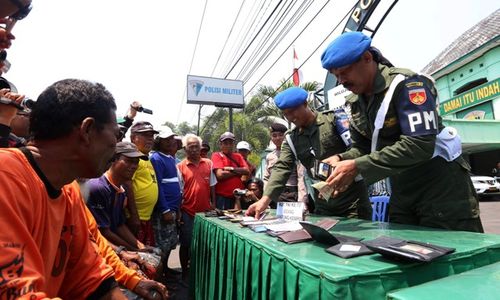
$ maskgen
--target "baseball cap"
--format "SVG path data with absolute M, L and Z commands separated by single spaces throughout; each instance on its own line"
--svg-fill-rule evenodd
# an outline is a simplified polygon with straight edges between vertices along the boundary
M 237 150 L 246 150 L 251 151 L 251 147 L 249 143 L 245 141 L 240 141 L 237 145 Z
M 154 129 L 152 124 L 146 121 L 140 121 L 132 125 L 131 129 L 131 133 L 151 132 L 153 132 L 156 134 L 160 133 L 158 131 Z
M 235 137 L 233 133 L 229 132 L 225 132 L 220 136 L 219 141 L 220 142 L 221 142 L 227 139 L 230 139 L 234 141 L 235 139 Z
M 200 148 L 205 149 L 208 151 L 210 151 L 211 148 L 210 147 L 209 143 L 205 141 L 202 142 L 202 147 Z
M 159 135 L 158 133 L 157 137 L 162 138 L 168 138 L 172 136 L 175 136 L 175 138 L 179 138 L 172 130 L 169 126 L 162 125 L 164 126 L 160 126 L 159 131 Z
M 119 154 L 132 158 L 137 158 L 137 157 L 143 160 L 148 160 L 148 156 L 142 153 L 137 149 L 136 145 L 130 142 L 120 142 L 116 144 L 115 153 L 115 154 Z

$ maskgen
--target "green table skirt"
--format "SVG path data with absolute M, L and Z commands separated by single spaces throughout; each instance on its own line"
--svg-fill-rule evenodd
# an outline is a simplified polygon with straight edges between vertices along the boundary
M 191 249 L 191 294 L 197 299 L 344 299 L 385 299 L 387 292 L 417 285 L 494 263 L 500 260 L 500 236 L 466 232 L 448 231 L 397 224 L 380 223 L 354 219 L 343 219 L 330 231 L 371 240 L 382 235 L 410 240 L 418 240 L 448 247 L 457 248 L 456 252 L 430 263 L 400 263 L 388 260 L 377 254 L 344 259 L 325 252 L 325 246 L 314 242 L 307 242 L 289 245 L 263 233 L 257 233 L 233 223 L 215 218 L 207 218 L 198 213 L 195 219 Z M 312 221 L 319 219 L 311 216 Z
M 441 299 L 464 300 L 485 300 L 500 299 L 500 263 L 496 263 L 491 265 L 486 266 L 434 281 L 417 286 L 404 289 L 394 292 L 388 293 L 388 299 L 395 300 L 430 300 Z

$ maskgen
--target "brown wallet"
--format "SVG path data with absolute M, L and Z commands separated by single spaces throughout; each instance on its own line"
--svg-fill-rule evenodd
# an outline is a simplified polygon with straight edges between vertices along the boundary
M 311 236 L 304 228 L 300 230 L 287 232 L 282 234 L 278 236 L 278 240 L 290 244 L 303 242 L 313 240 Z M 319 221 L 314 225 L 316 225 L 325 229 L 325 230 L 329 230 L 330 229 L 339 222 L 338 220 L 330 218 L 326 218 Z

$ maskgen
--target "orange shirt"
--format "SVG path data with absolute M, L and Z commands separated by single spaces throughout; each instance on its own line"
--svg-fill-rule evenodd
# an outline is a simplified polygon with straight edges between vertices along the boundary
M 60 195 L 55 195 L 51 199 L 43 182 L 28 161 L 25 155 L 18 149 L 0 149 L 0 229 L 0 299 L 16 299 L 20 297 L 32 299 L 42 299 L 46 297 L 60 297 L 64 299 L 80 299 L 85 298 L 94 292 L 104 280 L 113 276 L 113 271 L 97 253 L 95 244 L 90 240 L 88 228 L 82 208 L 83 201 L 76 181 L 61 188 Z
M 97 223 L 95 219 L 89 209 L 85 205 L 81 205 L 84 207 L 89 229 L 92 236 L 94 238 L 97 245 L 99 254 L 103 257 L 108 265 L 112 267 L 115 272 L 115 279 L 129 290 L 133 291 L 136 286 L 141 279 L 135 270 L 130 269 L 124 265 L 118 256 L 108 243 L 108 242 L 101 234 L 98 228 Z
M 181 179 L 183 183 L 183 198 L 181 208 L 182 210 L 192 216 L 199 212 L 204 212 L 211 209 L 210 202 L 210 187 L 215 185 L 217 181 L 213 172 L 212 171 L 212 162 L 208 159 L 202 158 L 197 166 L 186 159 L 180 162 L 177 166 L 181 175 Z

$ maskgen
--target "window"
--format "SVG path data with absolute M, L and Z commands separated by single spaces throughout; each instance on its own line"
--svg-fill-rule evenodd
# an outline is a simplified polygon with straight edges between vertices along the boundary
M 478 86 L 487 82 L 487 79 L 485 78 L 481 78 L 470 82 L 460 87 L 454 91 L 454 96 L 455 96 L 473 88 Z

